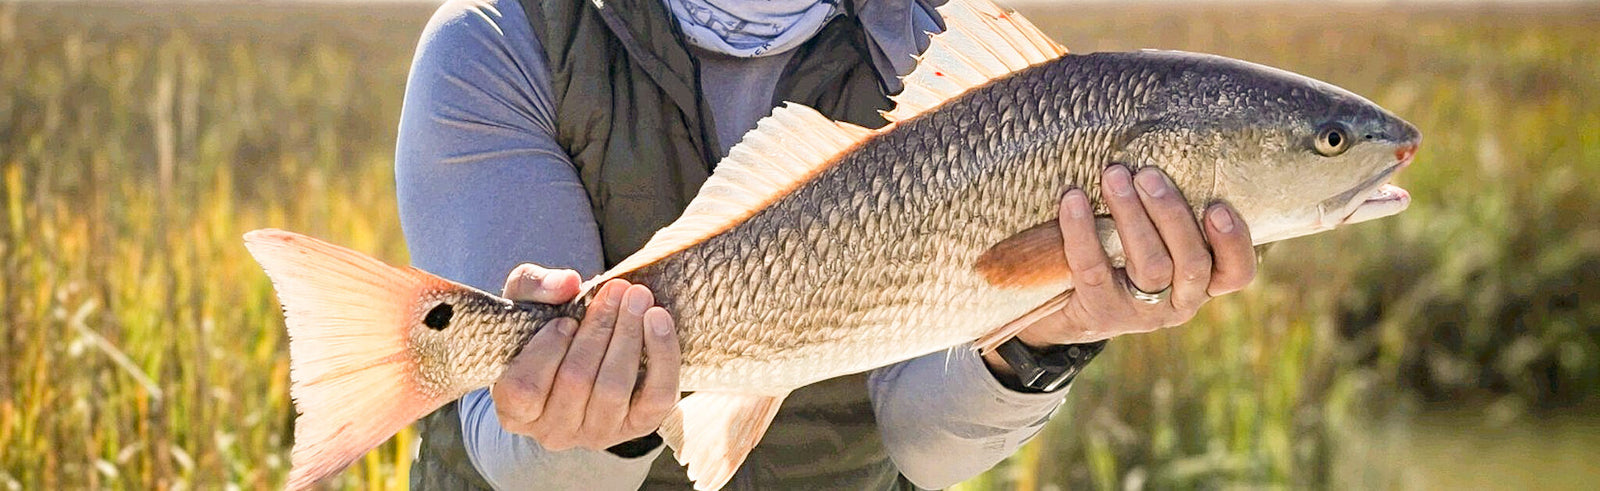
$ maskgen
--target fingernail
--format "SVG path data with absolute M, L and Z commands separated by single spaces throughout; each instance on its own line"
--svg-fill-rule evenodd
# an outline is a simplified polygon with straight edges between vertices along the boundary
M 551 272 L 547 272 L 542 277 L 538 278 L 540 287 L 541 288 L 548 291 L 552 291 L 559 288 L 559 282 L 556 278 L 556 275 Z
M 1080 219 L 1085 217 L 1090 213 L 1089 206 L 1085 193 L 1080 189 L 1075 188 L 1067 192 L 1066 200 L 1068 212 L 1071 218 Z
M 526 288 L 526 280 L 520 277 L 514 277 L 508 280 L 503 291 L 503 296 L 509 299 L 520 300 L 529 297 L 524 291 Z
M 656 315 L 647 315 L 644 320 L 649 326 L 650 331 L 656 336 L 665 337 L 669 335 L 671 330 L 671 323 L 666 318 L 664 311 L 660 314 Z
M 642 316 L 651 305 L 652 297 L 645 288 L 637 289 L 629 288 L 626 292 L 624 302 L 628 311 L 635 316 Z
M 626 285 L 616 285 L 614 284 L 606 291 L 605 300 L 606 305 L 613 307 L 619 306 L 622 302 L 624 294 L 627 289 Z
M 1113 195 L 1125 197 L 1133 193 L 1131 177 L 1127 168 L 1121 165 L 1111 165 L 1105 172 L 1103 178 L 1106 187 Z
M 1231 213 L 1223 207 L 1220 206 L 1213 209 L 1210 214 L 1209 218 L 1214 228 L 1220 232 L 1227 233 L 1232 232 L 1235 225 Z
M 551 322 L 562 335 L 567 336 L 572 336 L 575 332 L 578 326 L 578 322 L 571 318 L 563 317 L 555 319 Z
M 1165 177 L 1161 172 L 1154 170 L 1146 170 L 1139 173 L 1135 178 L 1138 187 L 1147 195 L 1153 198 L 1159 198 L 1164 196 L 1167 192 L 1168 184 Z

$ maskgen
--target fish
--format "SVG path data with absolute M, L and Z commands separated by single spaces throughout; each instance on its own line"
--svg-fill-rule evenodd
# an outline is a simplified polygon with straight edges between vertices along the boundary
M 291 394 L 297 411 L 287 488 L 305 488 L 341 470 L 405 426 L 468 392 L 492 384 L 533 334 L 557 317 L 580 318 L 599 285 L 613 277 L 648 286 L 674 318 L 681 346 L 680 400 L 659 430 L 700 490 L 723 487 L 759 440 L 789 392 L 806 385 L 948 349 L 991 349 L 1040 316 L 1060 309 L 1073 290 L 1056 215 L 1062 193 L 1075 187 L 1098 197 L 1099 177 L 1107 164 L 1160 168 L 1172 179 L 1198 215 L 1208 204 L 1224 200 L 1237 210 L 1260 245 L 1393 215 L 1409 206 L 1410 196 L 1388 181 L 1412 161 L 1421 140 L 1416 127 L 1366 99 L 1327 83 L 1283 70 L 1214 55 L 1155 50 L 1070 54 L 1019 15 L 984 0 L 953 0 L 940 8 L 948 28 L 933 37 L 879 130 L 831 120 L 804 105 L 782 104 L 731 149 L 678 220 L 659 231 L 637 252 L 584 284 L 582 295 L 564 306 L 517 302 L 304 235 L 272 228 L 248 232 L 243 241 L 276 288 L 289 335 Z M 1122 249 L 1104 203 L 1094 201 L 1100 241 L 1118 265 Z

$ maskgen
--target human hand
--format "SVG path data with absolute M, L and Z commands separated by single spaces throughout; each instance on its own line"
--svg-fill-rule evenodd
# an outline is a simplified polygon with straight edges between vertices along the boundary
M 1210 298 L 1243 289 L 1255 276 L 1256 258 L 1248 228 L 1236 210 L 1224 203 L 1213 204 L 1204 211 L 1204 234 L 1185 199 L 1164 173 L 1149 166 L 1133 177 L 1124 165 L 1112 165 L 1103 172 L 1102 198 L 1109 207 L 1127 259 L 1126 272 L 1113 269 L 1095 230 L 1095 219 L 1085 192 L 1074 188 L 1062 198 L 1059 214 L 1066 256 L 1075 290 L 1059 313 L 1049 315 L 1018 333 L 1017 338 L 1033 348 L 1047 345 L 1091 342 L 1123 334 L 1148 332 L 1188 322 Z M 1157 293 L 1171 287 L 1168 297 L 1152 304 L 1135 298 L 1131 289 Z
M 553 319 L 530 339 L 490 391 L 501 423 L 508 431 L 536 439 L 546 450 L 557 451 L 576 448 L 600 450 L 654 433 L 678 399 L 680 349 L 672 318 L 666 310 L 655 305 L 652 292 L 644 285 L 632 285 L 623 280 L 612 280 L 602 285 L 588 306 L 582 323 L 570 318 Z M 578 295 L 581 280 L 574 270 L 548 270 L 530 263 L 516 267 L 505 282 L 504 297 L 514 300 L 554 304 L 568 303 Z M 641 353 L 649 358 L 640 377 Z

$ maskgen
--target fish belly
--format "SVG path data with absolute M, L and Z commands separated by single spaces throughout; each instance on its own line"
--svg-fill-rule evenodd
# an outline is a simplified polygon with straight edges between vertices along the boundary
M 964 344 L 1005 323 L 1019 317 L 1061 291 L 1061 288 L 1003 289 L 983 286 L 980 278 L 963 293 L 931 295 L 924 301 L 907 301 L 904 297 L 887 301 L 879 306 L 798 316 L 774 316 L 791 319 L 794 323 L 745 323 L 707 322 L 702 332 L 724 334 L 695 337 L 692 343 L 715 343 L 712 349 L 699 349 L 693 344 L 686 353 L 680 381 L 683 391 L 719 390 L 780 395 L 799 387 L 838 376 L 867 370 Z M 947 285 L 925 285 L 930 290 L 945 290 Z M 863 294 L 858 300 L 871 303 L 872 294 Z

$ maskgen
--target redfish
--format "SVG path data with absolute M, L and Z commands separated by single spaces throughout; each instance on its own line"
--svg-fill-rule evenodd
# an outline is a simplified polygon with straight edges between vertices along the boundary
M 1221 199 L 1237 208 L 1258 245 L 1391 215 L 1406 209 L 1410 197 L 1387 181 L 1411 161 L 1421 136 L 1415 127 L 1358 95 L 1301 75 L 1218 56 L 1166 51 L 1070 55 L 1021 17 L 982 0 L 956 0 L 941 9 L 949 29 L 935 37 L 880 130 L 829 120 L 810 108 L 792 104 L 777 108 L 731 150 L 676 222 L 661 230 L 639 251 L 586 285 L 586 293 L 568 305 L 517 303 L 410 268 L 391 266 L 357 252 L 282 230 L 258 230 L 245 235 L 246 244 L 276 286 L 290 333 L 291 391 L 298 412 L 289 487 L 302 488 L 336 472 L 404 427 L 451 400 L 494 382 L 528 338 L 557 316 L 581 317 L 595 286 L 612 277 L 646 285 L 675 317 L 682 349 L 681 400 L 661 431 L 701 490 L 724 485 L 762 435 L 788 393 L 801 386 L 967 344 L 991 348 L 1031 320 L 1060 307 L 1073 289 L 1056 222 L 1057 202 L 1074 186 L 1097 196 L 1101 170 L 1110 163 L 1163 168 L 1197 211 Z M 1106 218 L 1100 220 L 1101 241 L 1120 264 L 1120 240 Z

